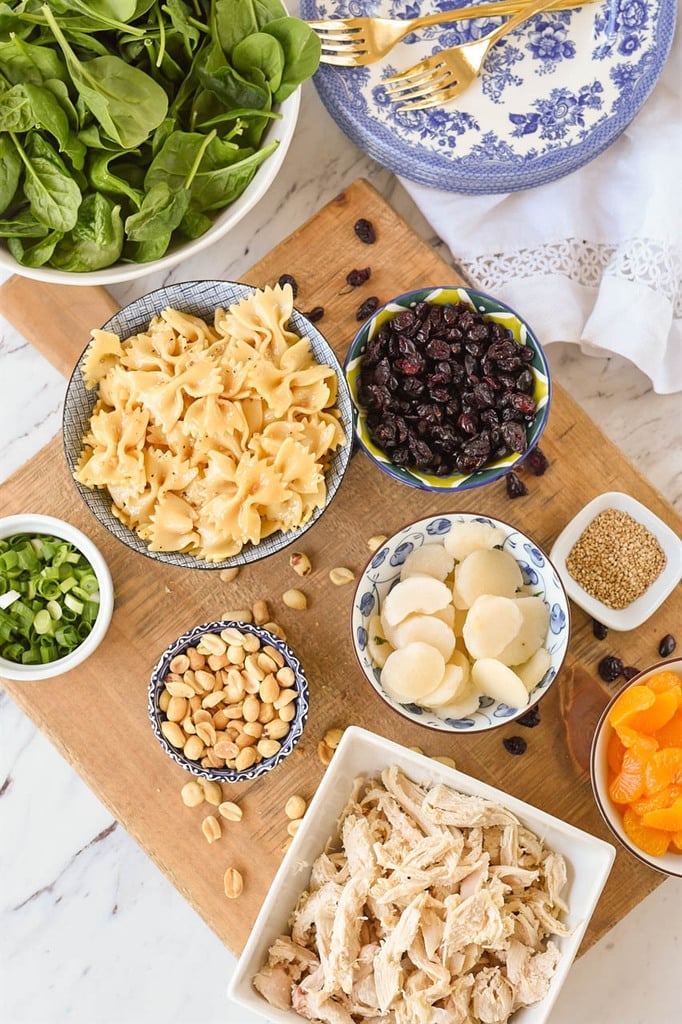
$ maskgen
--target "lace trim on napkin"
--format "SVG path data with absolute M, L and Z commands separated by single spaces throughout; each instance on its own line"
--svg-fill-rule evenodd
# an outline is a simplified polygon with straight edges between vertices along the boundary
M 682 258 L 675 250 L 652 240 L 637 238 L 618 246 L 597 244 L 585 240 L 570 238 L 554 244 L 546 244 L 533 248 L 522 248 L 513 253 L 483 256 L 472 260 L 460 259 L 461 266 L 482 290 L 493 291 L 513 279 L 560 274 L 585 287 L 598 288 L 604 276 L 620 277 L 630 282 L 643 284 L 653 291 L 663 295 L 672 306 L 676 318 L 682 316 Z

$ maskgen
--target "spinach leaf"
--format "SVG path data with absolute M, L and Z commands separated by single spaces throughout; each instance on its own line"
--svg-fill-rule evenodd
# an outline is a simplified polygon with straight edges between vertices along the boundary
M 197 238 L 204 234 L 212 225 L 213 221 L 205 214 L 191 201 L 189 206 L 179 225 L 178 229 L 181 235 L 188 239 L 192 240 Z
M 152 241 L 164 233 L 172 233 L 180 224 L 189 206 L 190 200 L 189 189 L 172 189 L 165 183 L 160 182 L 152 187 L 146 194 L 138 212 L 128 217 L 125 222 L 125 230 L 128 238 L 133 241 Z
M 278 143 L 274 142 L 235 162 L 223 163 L 220 158 L 220 147 L 209 146 L 201 168 L 195 178 L 192 188 L 192 196 L 201 211 L 219 210 L 233 202 L 246 188 L 259 166 L 277 147 Z M 215 143 L 222 142 L 216 139 Z
M 237 44 L 232 53 L 232 65 L 244 78 L 257 82 L 254 72 L 261 72 L 264 80 L 272 93 L 276 93 L 281 84 L 285 61 L 282 47 L 275 37 L 265 32 L 258 32 L 252 34 Z
M 118 260 L 122 252 L 124 235 L 123 223 L 120 214 L 120 207 L 101 194 L 95 192 L 84 199 L 78 212 L 78 218 L 73 230 L 58 243 L 52 258 L 52 266 L 60 270 L 76 272 L 87 272 L 107 267 Z
M 4 220 L 0 220 L 0 237 L 30 238 L 31 237 L 38 238 L 43 237 L 48 233 L 48 229 L 43 225 L 37 222 L 29 210 L 25 209 L 17 213 L 10 219 Z
M 45 88 L 50 90 L 56 98 L 68 117 L 70 125 L 76 130 L 79 126 L 79 121 L 76 109 L 70 98 L 68 89 L 65 83 L 58 79 L 45 79 L 44 84 Z
M 170 16 L 172 25 L 176 32 L 180 34 L 187 56 L 191 59 L 194 51 L 201 38 L 201 34 L 196 25 L 196 20 L 192 21 L 192 11 L 188 5 L 181 0 L 167 0 L 162 9 Z
M 126 248 L 124 252 L 124 260 L 131 262 L 143 263 L 155 261 L 159 259 L 164 255 L 170 244 L 171 240 L 171 232 L 167 232 L 150 241 L 135 243 L 130 243 Z
M 209 71 L 200 67 L 198 74 L 199 80 L 205 89 L 214 93 L 220 102 L 228 109 L 235 107 L 250 107 L 256 109 L 270 109 L 271 101 L 269 91 L 245 79 L 229 65 L 225 65 L 216 71 Z
M 21 158 L 10 137 L 5 134 L 0 134 L 0 212 L 5 211 L 9 206 L 16 192 L 21 174 L 22 168 Z
M 12 84 L 30 82 L 40 85 L 48 79 L 58 79 L 66 83 L 68 79 L 66 66 L 55 51 L 46 46 L 31 44 L 15 36 L 6 42 L 0 41 L 0 69 Z
M 126 196 L 137 210 L 141 207 L 145 192 L 132 186 L 130 182 L 114 173 L 108 165 L 117 157 L 131 155 L 128 151 L 119 151 L 117 152 L 99 151 L 90 158 L 88 165 L 87 177 L 91 185 L 95 190 L 100 192 Z
M 0 108 L 0 131 L 27 132 L 34 128 L 42 128 L 50 132 L 58 142 L 60 150 L 65 150 L 69 136 L 69 123 L 67 115 L 52 92 L 46 88 L 29 82 L 12 86 L 3 96 Z
M 7 245 L 10 252 L 17 261 L 24 266 L 34 268 L 42 266 L 50 260 L 58 243 L 63 238 L 63 233 L 59 231 L 51 231 L 37 242 L 30 246 L 26 247 L 17 236 L 8 238 Z
M 47 5 L 43 5 L 42 10 L 65 57 L 72 81 L 83 101 L 107 133 L 124 148 L 135 148 L 142 143 L 161 122 L 166 115 L 168 103 L 164 90 L 146 74 L 137 68 L 130 67 L 120 58 L 114 55 L 98 57 L 86 62 L 80 61 L 62 33 Z
M 321 45 L 318 35 L 301 20 L 290 17 L 286 17 L 264 24 L 262 31 L 273 36 L 280 44 L 284 53 L 285 66 L 280 85 L 274 95 L 273 100 L 277 103 L 283 102 L 303 81 L 314 73 L 319 64 Z
M 287 12 L 283 4 L 278 0 L 254 0 L 254 9 L 259 29 L 265 24 L 270 21 L 287 16 Z
M 241 40 L 258 31 L 260 27 L 254 6 L 253 0 L 216 0 L 213 6 L 213 16 L 214 30 L 218 41 L 225 55 L 230 59 L 234 48 Z
M 52 229 L 65 232 L 71 230 L 75 225 L 82 196 L 79 188 L 56 151 L 38 133 L 29 133 L 25 151 L 14 134 L 10 136 L 25 167 L 24 182 L 24 192 L 34 216 L 39 222 Z

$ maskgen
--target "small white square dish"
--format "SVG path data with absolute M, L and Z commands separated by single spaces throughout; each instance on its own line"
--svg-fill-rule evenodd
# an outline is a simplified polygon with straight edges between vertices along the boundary
M 465 774 L 358 727 L 351 727 L 346 730 L 339 746 L 271 885 L 230 984 L 229 996 L 235 1003 L 275 1024 L 299 1024 L 303 1018 L 292 1009 L 280 1009 L 267 1002 L 252 985 L 253 978 L 267 961 L 268 951 L 277 938 L 288 931 L 291 916 L 299 897 L 309 886 L 312 865 L 336 834 L 338 821 L 351 796 L 354 780 L 359 776 L 379 777 L 384 769 L 395 766 L 411 781 L 427 788 L 440 784 L 460 793 L 483 798 L 503 807 L 540 838 L 545 847 L 562 855 L 566 863 L 566 884 L 561 894 L 568 908 L 561 920 L 569 934 L 551 936 L 558 949 L 558 961 L 544 998 L 533 1005 L 521 1008 L 512 1015 L 513 1024 L 544 1024 L 569 970 L 610 871 L 615 855 L 613 846 L 491 786 Z
M 678 584 L 682 576 L 682 542 L 672 529 L 642 503 L 623 492 L 605 492 L 587 504 L 565 527 L 557 538 L 550 552 L 550 557 L 562 581 L 569 598 L 591 616 L 608 628 L 618 631 L 632 630 L 643 624 L 660 606 Z M 588 593 L 568 571 L 567 560 L 575 544 L 589 525 L 599 514 L 609 509 L 626 513 L 650 532 L 657 540 L 666 557 L 665 567 L 643 594 L 621 609 L 613 609 Z

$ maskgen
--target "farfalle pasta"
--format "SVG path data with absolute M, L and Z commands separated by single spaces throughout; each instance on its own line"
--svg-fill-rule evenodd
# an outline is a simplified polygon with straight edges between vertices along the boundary
M 216 309 L 213 325 L 187 313 L 168 308 L 152 319 L 147 330 L 124 340 L 107 331 L 95 330 L 81 369 L 86 386 L 99 391 L 74 477 L 86 488 L 106 488 L 112 499 L 112 513 L 147 542 L 151 551 L 183 551 L 215 563 L 238 553 L 246 542 L 255 544 L 276 531 L 290 531 L 305 524 L 326 499 L 325 474 L 333 451 L 348 443 L 335 406 L 338 382 L 333 368 L 316 360 L 307 337 L 300 337 L 287 327 L 294 307 L 291 287 L 260 289 L 227 310 Z

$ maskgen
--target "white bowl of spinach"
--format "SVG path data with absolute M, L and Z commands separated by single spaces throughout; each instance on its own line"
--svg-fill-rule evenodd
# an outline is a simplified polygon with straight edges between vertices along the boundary
M 224 236 L 260 199 L 275 178 L 293 135 L 299 109 L 299 84 L 314 73 L 319 61 L 319 41 L 303 21 L 288 16 L 280 0 L 61 0 L 8 0 L 0 6 L 0 266 L 22 275 L 54 283 L 109 284 L 170 267 Z

